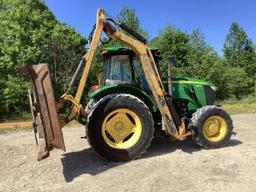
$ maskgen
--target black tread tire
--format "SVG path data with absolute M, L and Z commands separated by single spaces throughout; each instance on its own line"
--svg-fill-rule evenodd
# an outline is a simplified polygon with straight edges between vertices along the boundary
M 233 125 L 232 120 L 229 114 L 219 107 L 218 107 L 214 105 L 208 105 L 210 106 L 205 106 L 201 108 L 200 108 L 193 114 L 191 119 L 192 123 L 193 131 L 192 137 L 195 142 L 200 146 L 206 149 L 217 148 L 219 148 L 227 144 L 233 132 Z M 204 122 L 211 116 L 213 116 L 216 115 L 220 116 L 226 121 L 228 128 L 227 134 L 226 135 L 221 141 L 217 142 L 212 142 L 210 141 L 206 138 L 205 137 L 203 133 L 203 128 Z
M 138 98 L 132 95 L 126 94 L 112 94 L 107 96 L 106 96 L 99 100 L 92 111 L 88 117 L 88 123 L 86 127 L 86 132 L 88 141 L 92 148 L 100 155 L 104 158 L 110 161 L 126 161 L 139 158 L 147 149 L 150 145 L 153 138 L 154 132 L 154 124 L 152 115 L 148 107 Z M 116 149 L 111 147 L 105 142 L 101 133 L 102 125 L 105 117 L 112 111 L 119 108 L 127 108 L 131 110 L 138 115 L 141 121 L 142 125 L 142 134 L 138 141 L 135 145 L 128 149 Z

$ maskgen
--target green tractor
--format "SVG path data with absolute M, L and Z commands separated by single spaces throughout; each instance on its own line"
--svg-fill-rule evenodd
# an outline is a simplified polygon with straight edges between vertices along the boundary
M 104 62 L 103 76 L 100 85 L 93 86 L 89 95 L 90 99 L 86 107 L 85 111 L 89 114 L 86 127 L 88 141 L 97 153 L 106 159 L 115 161 L 128 160 L 140 157 L 150 145 L 155 132 L 164 132 L 162 118 L 156 105 L 144 74 L 141 68 L 139 60 L 136 55 L 131 49 L 124 47 L 109 47 L 101 50 L 98 58 Z M 214 105 L 214 97 L 216 89 L 215 85 L 210 82 L 193 78 L 177 77 L 161 77 L 166 93 L 168 93 L 169 100 L 173 103 L 175 113 L 173 113 L 174 119 L 184 119 L 184 122 L 191 133 L 193 140 L 199 145 L 204 148 L 217 148 L 223 146 L 228 141 L 231 136 L 233 127 L 231 117 L 218 106 Z M 150 48 L 159 72 L 160 70 L 159 62 L 161 58 L 160 51 L 156 48 Z M 172 60 L 170 60 L 168 71 L 170 76 L 171 70 Z
M 55 103 L 54 92 L 52 88 L 49 70 L 47 64 L 33 65 L 25 65 L 18 68 L 22 75 L 31 77 L 34 88 L 34 94 L 29 96 L 34 131 L 39 145 L 38 160 L 46 159 L 53 148 L 66 149 L 61 128 L 71 121 L 87 118 L 86 125 L 87 139 L 94 150 L 103 157 L 109 160 L 118 161 L 135 159 L 141 156 L 150 145 L 155 133 L 161 132 L 172 139 L 183 140 L 191 136 L 197 144 L 205 148 L 215 148 L 223 146 L 231 136 L 233 128 L 231 117 L 223 110 L 214 105 L 215 86 L 210 82 L 189 78 L 172 78 L 171 63 L 170 61 L 167 77 L 162 77 L 159 65 L 160 53 L 157 48 L 149 48 L 147 39 L 124 23 L 113 18 L 102 9 L 98 9 L 97 13 L 96 22 L 89 37 L 90 47 L 81 60 L 75 72 L 65 93 Z M 80 103 L 89 72 L 100 41 L 102 32 L 109 37 L 117 40 L 128 47 L 111 47 L 102 49 L 100 55 L 104 62 L 104 69 L 102 83 L 92 87 L 88 104 L 84 108 Z M 74 96 L 71 91 L 82 67 L 84 69 Z M 71 106 L 70 112 L 65 115 L 61 114 L 61 110 L 65 109 L 68 102 Z

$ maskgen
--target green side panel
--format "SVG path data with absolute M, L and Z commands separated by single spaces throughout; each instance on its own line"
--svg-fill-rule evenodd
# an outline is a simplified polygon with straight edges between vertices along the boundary
M 214 86 L 214 84 L 210 82 L 202 80 L 191 78 L 181 77 L 183 78 L 172 78 L 172 84 L 173 98 L 178 100 L 183 99 L 188 101 L 188 106 L 189 110 L 195 110 L 204 106 L 207 105 L 205 93 L 204 88 L 204 86 Z M 167 81 L 163 81 L 166 91 L 168 91 L 168 85 Z
M 89 96 L 91 98 L 99 99 L 109 94 L 118 93 L 124 93 L 133 95 L 141 99 L 149 108 L 151 112 L 157 112 L 157 109 L 153 101 L 145 92 L 138 88 L 132 85 L 128 84 L 108 84 L 110 85 L 105 85 L 100 87 L 99 89 L 95 91 L 90 93 Z

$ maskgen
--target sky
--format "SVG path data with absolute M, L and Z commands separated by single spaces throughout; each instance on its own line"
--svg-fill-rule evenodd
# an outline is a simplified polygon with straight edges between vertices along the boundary
M 200 29 L 205 36 L 207 43 L 214 47 L 217 52 L 222 56 L 222 50 L 225 38 L 232 22 L 238 22 L 241 27 L 245 30 L 249 38 L 256 44 L 256 0 L 153 0 L 82 0 L 64 0 L 60 1 L 56 0 L 45 0 L 45 2 L 49 8 L 60 22 L 63 22 L 74 28 L 84 36 L 84 35 L 88 36 L 95 22 L 97 8 L 103 8 L 108 13 L 115 17 L 124 6 L 127 6 L 136 10 L 136 14 L 139 18 L 141 27 L 148 32 L 151 38 L 155 37 L 166 24 L 170 24 L 178 28 L 187 33 L 191 33 L 192 29 Z

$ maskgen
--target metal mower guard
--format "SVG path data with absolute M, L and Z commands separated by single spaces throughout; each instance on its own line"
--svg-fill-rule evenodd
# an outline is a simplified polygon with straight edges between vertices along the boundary
M 55 148 L 61 149 L 65 151 L 65 148 L 62 131 L 59 123 L 55 100 L 52 87 L 49 70 L 47 64 L 39 64 L 37 65 L 24 65 L 18 68 L 19 72 L 25 76 L 30 76 L 32 79 L 34 87 L 34 98 L 29 94 L 30 104 L 31 110 L 33 118 L 33 126 L 36 138 L 36 141 L 39 146 L 38 156 L 38 160 L 46 159 L 49 155 L 49 151 Z M 39 139 L 37 142 L 37 135 Z

